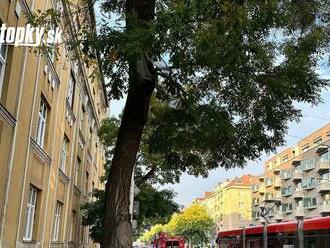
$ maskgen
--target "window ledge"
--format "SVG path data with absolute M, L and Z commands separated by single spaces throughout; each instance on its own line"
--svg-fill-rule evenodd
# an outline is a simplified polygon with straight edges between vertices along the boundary
M 52 159 L 46 152 L 42 147 L 41 148 L 31 136 L 30 138 L 30 143 L 33 149 L 34 149 L 37 154 L 46 164 L 51 165 Z
M 70 182 L 70 178 L 59 168 L 58 172 L 60 177 L 61 177 L 61 178 L 65 183 L 69 183 Z
M 16 123 L 16 120 L 14 116 L 6 109 L 4 105 L 0 103 L 0 116 L 3 117 L 6 122 L 12 127 L 14 127 Z

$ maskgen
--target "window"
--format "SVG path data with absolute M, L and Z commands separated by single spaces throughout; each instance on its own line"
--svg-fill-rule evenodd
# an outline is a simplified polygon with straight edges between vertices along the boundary
M 328 152 L 326 152 L 320 155 L 320 162 L 322 163 L 326 163 L 330 162 L 330 153 Z
M 80 167 L 81 161 L 78 157 L 77 159 L 75 169 L 75 176 L 74 183 L 77 187 L 79 182 Z
M 304 198 L 303 201 L 303 206 L 306 208 L 312 208 L 316 207 L 317 203 L 316 197 L 307 197 L 309 198 Z
M 304 144 L 306 145 L 302 146 L 302 152 L 306 152 L 309 148 L 309 144 Z
M 284 162 L 288 161 L 288 155 L 287 155 L 282 158 L 282 162 Z
M 239 213 L 239 220 L 242 221 L 244 220 L 244 217 L 242 213 Z
M 303 178 L 302 181 L 301 185 L 303 189 L 310 189 L 315 188 L 316 184 L 316 178 Z
M 31 187 L 30 186 L 29 192 L 29 196 L 28 201 L 26 207 L 26 217 L 25 228 L 24 233 L 23 240 L 30 241 L 32 240 L 34 224 L 35 215 L 36 209 L 37 191 L 35 188 Z
M 281 189 L 281 195 L 284 196 L 288 196 L 293 194 L 293 187 L 291 186 L 287 186 L 289 187 L 285 187 Z
M 42 97 L 40 104 L 38 116 L 38 121 L 37 130 L 36 141 L 39 146 L 43 148 L 44 144 L 46 128 L 47 118 L 48 107 L 47 106 L 44 99 Z
M 273 178 L 266 178 L 265 181 L 265 186 L 267 186 L 267 187 L 272 185 L 273 183 Z
M 299 170 L 302 171 L 307 171 L 312 169 L 315 168 L 315 158 L 311 158 L 303 160 L 302 160 L 299 166 L 298 167 Z
M 281 179 L 285 180 L 290 179 L 292 175 L 292 171 L 290 170 L 282 170 L 280 173 Z
M 76 240 L 76 222 L 77 224 L 76 219 L 77 219 L 76 215 L 77 217 L 76 210 L 75 212 L 73 209 L 71 218 L 70 233 L 70 241 L 71 241 L 75 242 Z
M 318 145 L 322 143 L 322 137 L 319 137 L 314 140 L 314 144 Z
M 5 68 L 7 56 L 7 45 L 1 44 L 0 45 L 0 96 L 1 96 L 4 80 L 5 72 Z
M 60 167 L 58 167 L 62 170 L 61 171 L 65 173 L 66 171 L 66 165 L 67 151 L 68 145 L 69 143 L 67 138 L 65 137 L 64 137 L 61 149 L 60 163 Z
M 72 73 L 71 71 L 68 84 L 67 99 L 68 102 L 72 109 L 73 105 L 74 97 L 75 85 L 75 81 Z
M 89 190 L 89 186 L 88 188 L 89 184 L 89 174 L 86 170 L 85 181 L 85 194 L 87 194 Z
M 53 241 L 57 241 L 59 240 L 59 236 L 61 221 L 61 216 L 63 204 L 61 202 L 57 201 L 56 205 L 55 214 L 54 222 L 53 237 Z
M 282 206 L 282 211 L 285 213 L 291 213 L 293 209 L 293 207 L 292 203 L 284 203 Z

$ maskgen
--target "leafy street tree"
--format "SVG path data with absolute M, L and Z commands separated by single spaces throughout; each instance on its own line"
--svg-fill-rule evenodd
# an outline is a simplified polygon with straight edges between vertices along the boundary
M 171 190 L 165 189 L 161 190 L 157 190 L 149 184 L 145 184 L 140 188 L 141 192 L 137 195 L 136 200 L 139 201 L 140 207 L 139 215 L 137 220 L 138 222 L 138 226 L 141 229 L 147 226 L 151 226 L 157 224 L 157 223 L 164 224 L 168 222 L 173 213 L 179 212 L 179 205 L 174 201 L 175 193 Z
M 319 78 L 315 70 L 318 60 L 329 53 L 330 6 L 327 0 L 125 0 L 99 0 L 102 19 L 97 32 L 84 33 L 83 52 L 91 57 L 100 59 L 103 75 L 110 80 L 108 86 L 110 99 L 118 99 L 127 94 L 126 102 L 113 150 L 111 164 L 107 179 L 105 196 L 104 231 L 102 239 L 102 248 L 127 248 L 132 246 L 132 229 L 129 212 L 129 197 L 131 178 L 136 162 L 144 128 L 148 120 L 151 125 L 147 149 L 151 154 L 162 155 L 162 170 L 172 168 L 195 175 L 207 175 L 207 171 L 213 168 L 243 166 L 247 160 L 258 158 L 262 152 L 272 151 L 279 145 L 283 144 L 288 121 L 298 120 L 301 114 L 294 103 L 301 102 L 316 104 L 321 101 L 319 91 L 329 83 Z M 155 112 L 156 118 L 147 119 L 152 98 L 160 103 Z M 95 0 L 85 0 L 90 10 Z
M 135 199 L 140 202 L 140 209 L 137 221 L 139 231 L 143 231 L 145 227 L 154 225 L 158 223 L 166 224 L 174 212 L 179 212 L 179 205 L 174 200 L 175 194 L 172 190 L 162 189 L 164 190 L 159 190 L 152 186 L 151 183 L 158 182 L 172 182 L 171 176 L 164 177 L 165 174 L 170 174 L 170 171 L 162 173 L 152 169 L 158 164 L 161 164 L 161 158 L 156 159 L 153 155 L 149 154 L 146 149 L 143 149 L 147 144 L 140 146 L 140 158 L 137 162 L 136 168 L 135 179 L 139 186 L 140 192 Z M 98 190 L 94 189 L 93 193 L 94 201 L 84 204 L 81 208 L 83 211 L 82 224 L 89 228 L 91 238 L 97 243 L 101 243 L 103 232 L 103 226 L 105 199 L 105 194 L 103 190 Z M 106 175 L 101 180 L 106 180 L 113 155 L 113 150 L 119 125 L 119 120 L 115 118 L 111 118 L 103 121 L 98 133 L 101 141 L 107 149 L 107 162 L 105 166 Z M 146 170 L 150 170 L 146 173 L 142 172 Z M 147 136 L 147 131 L 144 136 Z
M 132 232 L 129 213 L 129 190 L 133 169 L 135 165 L 144 126 L 147 121 L 151 96 L 164 103 L 159 111 L 149 143 L 151 152 L 163 154 L 169 167 L 174 165 L 182 170 L 195 175 L 206 175 L 208 170 L 221 166 L 227 168 L 235 166 L 243 166 L 247 160 L 258 158 L 261 152 L 269 152 L 282 144 L 288 121 L 299 120 L 300 112 L 295 106 L 294 102 L 306 102 L 315 104 L 320 101 L 319 91 L 326 85 L 326 81 L 319 79 L 314 69 L 320 55 L 327 52 L 328 41 L 329 5 L 327 0 L 298 1 L 294 0 L 181 0 L 176 1 L 136 0 L 102 1 L 101 12 L 104 16 L 98 36 L 89 38 L 88 45 L 94 46 L 101 56 L 104 75 L 110 79 L 110 98 L 119 98 L 127 92 L 127 98 L 114 150 L 109 176 L 106 187 L 106 207 L 104 225 L 103 247 L 120 248 L 132 247 Z M 108 16 L 118 17 L 120 26 L 114 27 L 113 22 L 109 22 Z
M 167 224 L 163 225 L 158 224 L 153 226 L 151 229 L 143 234 L 140 239 L 143 242 L 147 243 L 152 241 L 155 235 L 161 231 L 173 236 L 182 236 L 186 238 L 188 242 L 192 245 L 197 245 L 206 244 L 209 242 L 210 234 L 214 227 L 214 223 L 210 216 L 205 208 L 199 205 L 192 205 L 179 214 L 174 214 L 171 219 Z
M 164 232 L 165 230 L 165 226 L 161 224 L 157 224 L 153 226 L 152 226 L 150 230 L 146 231 L 140 238 L 140 241 L 144 243 L 148 243 L 152 242 L 155 237 L 155 235 L 159 234 L 160 232 Z
M 214 229 L 214 223 L 212 219 L 209 215 L 204 207 L 197 205 L 192 205 L 184 210 L 181 214 L 175 215 L 168 224 L 168 229 L 172 234 L 185 237 L 189 242 L 189 244 L 195 245 L 206 244 L 210 243 L 210 234 Z

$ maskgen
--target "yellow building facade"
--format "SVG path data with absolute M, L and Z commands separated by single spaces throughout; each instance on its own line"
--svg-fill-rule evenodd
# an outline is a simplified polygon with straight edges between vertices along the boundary
M 94 247 L 88 236 L 88 230 L 82 227 L 80 205 L 85 202 L 92 200 L 89 193 L 95 188 L 104 188 L 99 179 L 103 172 L 105 159 L 104 149 L 98 139 L 97 132 L 101 122 L 108 114 L 105 87 L 102 77 L 92 80 L 90 76 L 95 68 L 88 68 L 83 61 L 72 54 L 75 50 L 70 50 L 65 46 L 60 46 L 58 55 L 44 54 L 36 54 L 26 47 L 5 46 L 0 44 L 0 57 L 0 248 L 25 247 Z M 0 24 L 4 23 L 10 27 L 25 27 L 26 23 L 25 12 L 55 8 L 66 14 L 60 25 L 69 25 L 72 31 L 64 38 L 70 38 L 79 26 L 79 18 L 72 13 L 67 5 L 55 0 L 0 0 Z M 91 14 L 90 23 L 94 20 Z
M 201 204 L 207 208 L 210 215 L 214 221 L 216 225 L 216 231 L 221 231 L 233 229 L 240 227 L 247 226 L 251 223 L 252 219 L 251 204 L 251 185 L 253 180 L 255 180 L 255 177 L 250 175 L 245 175 L 223 182 L 218 183 L 212 192 L 206 192 L 203 198 L 196 198 L 194 201 L 195 204 Z

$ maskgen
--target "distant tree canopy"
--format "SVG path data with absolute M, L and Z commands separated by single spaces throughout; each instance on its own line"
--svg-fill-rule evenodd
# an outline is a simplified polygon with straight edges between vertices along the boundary
M 163 225 L 159 224 L 154 225 L 150 230 L 145 232 L 139 239 L 143 242 L 148 243 L 152 241 L 157 233 L 164 232 L 171 236 L 182 236 L 186 238 L 191 244 L 199 244 L 208 243 L 213 236 L 214 235 L 210 235 L 214 227 L 214 223 L 210 216 L 205 208 L 199 205 L 193 205 L 183 210 L 183 212 L 179 214 L 175 213 L 167 224 Z

